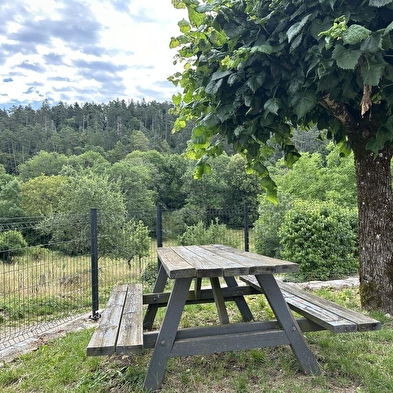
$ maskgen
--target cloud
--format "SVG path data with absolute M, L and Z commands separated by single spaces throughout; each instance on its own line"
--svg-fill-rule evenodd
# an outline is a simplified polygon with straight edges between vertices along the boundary
M 36 72 L 45 72 L 46 69 L 41 64 L 31 63 L 27 61 L 24 61 L 17 66 L 18 67 L 27 70 L 33 71 Z
M 49 54 L 45 54 L 42 56 L 45 61 L 45 63 L 49 63 L 51 65 L 63 65 L 65 64 L 65 60 L 64 55 L 60 55 L 56 53 L 47 53 Z
M 173 85 L 166 81 L 167 77 L 175 72 L 173 65 L 173 54 L 169 49 L 170 36 L 179 34 L 177 23 L 183 16 L 183 11 L 175 10 L 168 0 L 33 0 L 0 1 L 0 13 L 2 20 L 0 27 L 0 77 L 3 81 L 0 99 L 0 106 L 29 102 L 36 106 L 46 98 L 51 102 L 107 102 L 116 98 L 124 99 L 169 100 L 174 90 Z

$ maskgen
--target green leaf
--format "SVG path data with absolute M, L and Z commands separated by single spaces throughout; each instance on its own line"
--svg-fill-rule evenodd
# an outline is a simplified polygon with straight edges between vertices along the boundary
M 253 92 L 254 94 L 258 89 L 258 88 L 262 86 L 265 80 L 265 74 L 257 74 L 259 75 L 254 75 L 246 82 L 247 84 Z
M 223 81 L 223 79 L 219 79 L 218 81 L 211 79 L 207 86 L 205 90 L 207 94 L 209 94 L 213 95 L 217 93 Z
M 363 53 L 364 52 L 374 53 L 380 50 L 382 50 L 382 38 L 381 34 L 376 34 L 370 36 L 365 40 L 361 43 L 360 49 Z
M 355 44 L 359 42 L 363 41 L 367 38 L 368 38 L 371 33 L 372 32 L 368 29 L 362 26 L 357 24 L 352 24 L 354 25 L 349 26 L 349 28 L 342 33 L 342 37 L 344 44 Z
M 231 70 L 219 71 L 221 70 L 217 71 L 212 74 L 211 81 L 213 81 L 224 78 L 224 77 L 229 75 L 233 73 L 232 72 Z
M 376 64 L 367 65 L 363 65 L 361 68 L 361 73 L 363 77 L 363 81 L 364 85 L 374 86 L 378 86 L 379 83 L 383 74 L 385 67 L 385 65 L 376 63 Z
M 299 34 L 311 16 L 311 14 L 308 14 L 300 21 L 291 26 L 288 30 L 286 34 L 288 39 L 288 42 L 291 42 L 293 38 Z
M 188 15 L 190 23 L 194 26 L 197 27 L 201 26 L 205 18 L 205 15 L 206 14 L 197 12 L 192 6 L 188 6 Z
M 265 43 L 265 44 L 254 46 L 251 48 L 250 53 L 253 54 L 258 52 L 261 53 L 270 54 L 272 53 L 274 48 L 270 45 Z
M 190 31 L 191 27 L 190 23 L 184 19 L 183 19 L 177 23 L 179 27 L 181 32 L 184 34 L 188 33 Z
M 169 49 L 173 49 L 179 46 L 180 44 L 180 40 L 179 42 L 178 38 L 172 37 L 170 41 L 169 47 L 171 48 Z
M 275 115 L 277 115 L 277 113 L 280 108 L 281 104 L 281 100 L 277 98 L 272 98 L 268 100 L 267 100 L 264 105 L 264 108 L 267 113 L 271 113 Z
M 317 103 L 317 98 L 314 92 L 310 91 L 305 91 L 307 92 L 299 92 L 295 94 L 293 98 L 293 102 L 295 102 L 294 109 L 296 114 L 298 118 L 299 119 L 303 118 L 310 110 L 314 108 Z
M 369 0 L 369 4 L 370 6 L 381 7 L 386 5 L 389 4 L 393 3 L 393 0 Z
M 344 69 L 355 69 L 355 68 L 362 53 L 360 50 L 350 50 L 339 44 L 336 44 L 332 54 L 332 58 L 335 60 L 338 67 Z
M 393 30 L 393 21 L 384 29 L 383 36 L 387 35 L 389 32 Z

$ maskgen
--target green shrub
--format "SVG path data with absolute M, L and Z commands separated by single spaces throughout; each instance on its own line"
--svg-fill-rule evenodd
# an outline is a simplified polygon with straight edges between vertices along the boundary
M 281 247 L 278 232 L 279 228 L 283 222 L 284 216 L 291 206 L 291 201 L 289 196 L 285 195 L 279 195 L 279 204 L 274 204 L 267 200 L 265 196 L 262 196 L 258 210 L 259 214 L 259 218 L 255 223 L 254 229 L 255 237 L 255 250 L 260 254 L 272 257 L 279 257 Z
M 278 232 L 282 248 L 280 257 L 300 264 L 300 274 L 303 279 L 312 279 L 323 280 L 339 277 L 356 271 L 358 267 L 357 250 L 357 219 L 356 211 L 340 207 L 330 202 L 311 202 L 299 201 L 294 203 L 294 207 L 285 214 L 283 223 Z
M 27 246 L 27 242 L 25 241 L 21 232 L 13 230 L 11 230 L 0 233 L 0 259 L 7 263 L 11 263 L 13 258 L 14 257 L 20 255 L 24 253 Z
M 210 225 L 206 227 L 201 220 L 195 225 L 187 226 L 185 231 L 182 235 L 178 237 L 178 245 L 192 245 L 215 244 L 223 244 L 237 248 L 240 244 L 239 240 L 234 238 L 230 236 L 230 231 L 228 231 L 225 225 L 219 223 L 217 218 L 214 223 L 213 220 Z
M 46 258 L 48 258 L 50 253 L 48 249 L 38 246 L 33 246 L 35 247 L 30 247 L 28 248 L 27 253 L 31 260 L 36 261 L 43 260 Z
M 141 277 L 142 282 L 146 283 L 153 288 L 154 285 L 156 281 L 158 273 L 158 270 L 157 261 L 153 261 L 155 262 L 149 262 L 142 274 Z

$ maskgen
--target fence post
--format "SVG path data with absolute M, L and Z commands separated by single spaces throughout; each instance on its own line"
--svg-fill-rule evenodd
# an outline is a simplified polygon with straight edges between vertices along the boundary
M 156 225 L 156 227 L 157 247 L 161 247 L 163 246 L 162 231 L 162 206 L 158 204 L 157 205 Z M 157 264 L 158 270 L 159 270 L 161 263 L 158 258 L 157 260 Z
M 97 208 L 90 208 L 90 217 L 91 231 L 90 235 L 91 247 L 91 276 L 92 298 L 92 314 L 89 318 L 96 320 L 101 317 L 98 312 L 99 306 L 98 278 L 98 243 L 97 232 L 98 234 L 97 225 Z
M 245 249 L 245 251 L 249 252 L 249 223 L 248 210 L 248 206 L 245 202 L 244 207 L 244 237 L 245 245 L 244 243 Z

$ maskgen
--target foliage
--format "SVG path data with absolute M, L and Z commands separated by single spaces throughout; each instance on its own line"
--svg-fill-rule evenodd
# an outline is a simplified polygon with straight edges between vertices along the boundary
M 300 264 L 300 272 L 303 278 L 322 280 L 355 272 L 358 268 L 356 255 L 357 237 L 356 212 L 338 206 L 333 203 L 324 202 L 297 201 L 289 211 L 285 214 L 283 223 L 279 229 L 278 234 L 282 248 L 281 254 L 283 258 Z
M 214 223 L 213 220 L 208 227 L 201 220 L 195 225 L 191 226 L 187 226 L 185 232 L 178 237 L 178 245 L 192 245 L 215 244 L 225 244 L 234 247 L 239 247 L 238 241 L 237 239 L 228 237 L 228 232 L 225 225 L 219 223 L 217 218 Z
M 131 267 L 131 260 L 137 257 L 140 264 L 142 258 L 148 256 L 150 252 L 151 239 L 150 239 L 148 226 L 147 228 L 142 221 L 135 222 L 137 221 L 131 219 L 124 225 L 122 241 L 119 243 L 121 248 L 116 254 L 121 257 L 125 258 L 128 262 L 129 267 Z
M 272 176 L 281 192 L 290 195 L 293 199 L 329 201 L 327 200 L 334 200 L 338 205 L 356 208 L 357 201 L 355 171 L 352 154 L 345 157 L 340 157 L 340 147 L 329 144 L 323 153 L 309 153 L 305 152 L 293 166 L 291 170 L 287 169 L 281 160 L 278 162 L 273 170 L 271 170 Z
M 126 209 L 124 199 L 118 184 L 110 182 L 107 175 L 96 174 L 90 170 L 80 173 L 75 173 L 67 178 L 67 182 L 62 186 L 59 204 L 59 213 L 44 220 L 39 227 L 44 233 L 51 234 L 53 243 L 62 251 L 71 255 L 87 253 L 90 249 L 90 208 L 99 208 L 98 225 L 98 232 L 104 236 L 98 236 L 99 249 L 106 253 L 110 252 L 116 248 L 117 241 L 122 235 L 122 229 L 125 222 Z
M 181 35 L 171 40 L 171 47 L 178 48 L 178 60 L 184 63 L 184 70 L 171 77 L 174 84 L 182 88 L 182 92 L 173 97 L 179 116 L 175 124 L 176 131 L 191 120 L 196 121 L 189 146 L 190 155 L 199 160 L 198 175 L 208 170 L 207 158 L 221 154 L 224 140 L 230 143 L 235 151 L 246 155 L 248 167 L 262 176 L 262 183 L 272 196 L 277 188 L 269 175 L 265 163 L 274 150 L 272 146 L 279 146 L 283 152 L 286 164 L 290 166 L 300 157 L 292 141 L 293 127 L 315 123 L 320 130 L 327 129 L 327 136 L 338 142 L 346 141 L 345 133 L 350 131 L 348 122 L 337 111 L 344 103 L 356 120 L 368 122 L 364 116 L 372 107 L 374 112 L 381 111 L 381 117 L 367 127 L 370 134 L 369 148 L 376 152 L 391 140 L 392 118 L 386 110 L 393 105 L 393 68 L 390 62 L 390 54 L 393 49 L 391 20 L 393 15 L 392 1 L 377 2 L 365 1 L 360 8 L 351 1 L 291 1 L 221 0 L 198 2 L 192 0 L 174 1 L 176 8 L 187 8 L 189 20 L 179 23 Z
M 290 196 L 280 192 L 279 197 L 279 204 L 273 204 L 269 201 L 267 199 L 265 195 L 261 196 L 258 210 L 259 214 L 259 218 L 256 220 L 254 228 L 255 236 L 255 245 L 256 251 L 260 254 L 272 257 L 279 257 L 281 248 L 280 241 L 278 234 L 278 231 L 284 220 L 285 214 L 290 210 L 292 205 Z
M 50 106 L 48 102 L 44 101 L 41 108 L 35 110 L 28 106 L 15 106 L 8 110 L 0 110 L 0 164 L 4 165 L 8 173 L 19 174 L 23 180 L 42 175 L 59 175 L 59 168 L 55 169 L 55 164 L 69 157 L 81 155 L 86 152 L 96 152 L 112 163 L 124 158 L 131 151 L 144 145 L 135 146 L 131 137 L 134 130 L 138 130 L 151 148 L 160 151 L 172 153 L 181 153 L 185 148 L 190 133 L 189 129 L 175 135 L 170 132 L 176 117 L 168 111 L 173 106 L 167 102 L 143 102 L 113 100 L 105 104 L 85 103 L 82 107 L 78 103 L 70 104 L 60 102 L 56 105 Z M 36 154 L 40 155 L 40 163 L 36 162 L 25 165 Z M 46 151 L 46 158 L 40 154 L 41 150 Z M 48 171 L 47 163 L 51 165 L 54 170 Z
M 19 165 L 19 175 L 21 179 L 25 181 L 29 179 L 35 178 L 44 175 L 48 176 L 55 175 L 59 175 L 62 169 L 68 162 L 67 156 L 56 152 L 49 152 L 41 150 L 40 152 L 30 159 L 24 163 Z
M 21 185 L 21 206 L 26 216 L 49 216 L 59 211 L 59 204 L 62 197 L 62 188 L 67 179 L 67 177 L 59 175 L 53 175 L 49 176 L 43 175 L 38 176 L 28 180 Z
M 10 264 L 15 256 L 22 255 L 25 251 L 27 246 L 27 242 L 25 241 L 21 232 L 13 230 L 9 230 L 4 232 L 0 233 L 0 259 L 5 262 Z
M 12 178 L 5 182 L 3 180 L 3 185 L 0 184 L 0 217 L 7 218 L 21 217 L 24 216 L 24 212 L 21 206 L 21 184 L 16 178 Z
M 158 273 L 158 269 L 157 262 L 150 262 L 146 267 L 141 276 L 141 281 L 147 283 L 151 288 L 151 290 L 154 286 Z

